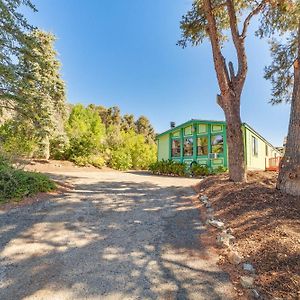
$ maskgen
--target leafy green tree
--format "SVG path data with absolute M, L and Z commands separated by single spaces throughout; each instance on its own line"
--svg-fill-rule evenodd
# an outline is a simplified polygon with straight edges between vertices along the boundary
M 295 1 L 283 0 L 270 7 L 264 14 L 259 32 L 261 37 L 274 35 L 281 36 L 280 40 L 272 39 L 271 44 L 271 53 L 273 60 L 270 66 L 265 69 L 265 78 L 271 81 L 273 87 L 271 103 L 276 104 L 286 102 L 291 103 L 290 120 L 285 152 L 281 164 L 277 184 L 277 188 L 287 193 L 300 196 L 300 4 L 299 0 Z
M 220 91 L 217 97 L 217 102 L 224 111 L 227 124 L 227 140 L 228 144 L 229 172 L 230 179 L 236 182 L 241 182 L 246 180 L 246 171 L 244 153 L 244 147 L 240 113 L 240 102 L 243 89 L 247 74 L 248 66 L 245 43 L 248 32 L 249 25 L 252 17 L 265 10 L 269 2 L 265 0 L 260 1 L 252 0 L 247 1 L 241 0 L 236 1 L 232 0 L 195 0 L 190 11 L 181 20 L 182 39 L 177 43 L 184 48 L 190 43 L 195 46 L 201 43 L 208 37 L 211 45 L 215 70 Z M 222 51 L 225 43 L 231 38 L 237 59 L 237 69 L 234 68 L 234 63 L 229 61 L 228 65 Z M 243 15 L 245 17 L 242 21 Z
M 153 143 L 149 144 L 144 136 L 140 134 L 136 134 L 133 130 L 127 132 L 123 131 L 121 133 L 122 141 L 117 147 L 112 150 L 111 157 L 109 164 L 112 168 L 123 170 L 130 169 L 148 169 L 149 165 L 156 161 L 156 145 Z
M 148 118 L 144 116 L 140 116 L 137 120 L 135 124 L 136 126 L 136 132 L 144 136 L 148 142 L 153 142 L 155 138 L 155 135 L 154 130 Z
M 39 138 L 40 150 L 40 157 L 48 159 L 50 155 L 50 138 L 59 127 L 59 122 L 62 123 L 62 119 L 65 113 L 65 85 L 60 75 L 60 63 L 57 58 L 57 54 L 53 45 L 56 38 L 52 34 L 38 30 L 34 30 L 30 35 L 37 43 L 36 47 L 31 48 L 25 47 L 21 49 L 20 64 L 22 71 L 22 82 L 19 86 L 17 94 L 19 98 L 26 99 L 26 102 L 18 104 L 18 109 L 16 118 L 19 123 L 31 121 L 35 135 Z
M 26 33 L 34 29 L 33 28 L 19 11 L 21 7 L 29 7 L 31 10 L 36 11 L 36 9 L 30 0 L 0 0 L 0 110 L 5 109 L 14 111 L 18 109 L 18 104 L 29 101 L 26 99 L 21 97 L 17 93 L 19 85 L 22 81 L 22 77 L 20 73 L 19 59 L 22 54 L 24 47 L 31 48 L 35 46 L 35 40 Z
M 135 119 L 133 114 L 126 114 L 122 117 L 121 126 L 121 130 L 127 132 L 131 130 L 136 131 Z
M 83 165 L 89 164 L 95 164 L 95 161 L 98 167 L 99 166 L 104 164 L 104 159 L 100 159 L 103 155 L 105 139 L 105 127 L 96 111 L 90 108 L 85 108 L 82 104 L 78 104 L 73 107 L 70 115 L 66 125 L 66 129 L 70 142 L 68 153 L 69 159 Z

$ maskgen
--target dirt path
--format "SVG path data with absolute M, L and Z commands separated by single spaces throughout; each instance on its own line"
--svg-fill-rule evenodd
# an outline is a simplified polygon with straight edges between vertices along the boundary
M 0 299 L 64 299 L 224 299 L 232 299 L 232 289 L 227 276 L 216 265 L 216 259 L 204 250 L 199 241 L 199 236 L 204 229 L 199 220 L 199 215 L 189 199 L 193 192 L 189 186 L 196 182 L 192 179 L 156 177 L 141 173 L 101 172 L 82 172 L 78 171 L 61 174 L 57 172 L 52 176 L 66 180 L 75 184 L 75 189 L 62 195 L 54 196 L 49 200 L 36 203 L 30 206 L 0 213 L 0 232 L 1 236 L 0 249 Z

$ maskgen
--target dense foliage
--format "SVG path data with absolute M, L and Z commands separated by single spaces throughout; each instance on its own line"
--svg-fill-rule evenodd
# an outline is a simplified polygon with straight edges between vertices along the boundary
M 45 175 L 33 172 L 27 172 L 21 169 L 14 168 L 9 162 L 2 157 L 0 157 L 0 203 L 12 199 L 17 200 L 22 198 L 26 196 L 30 196 L 35 194 L 39 192 L 47 192 L 55 189 L 55 184 Z
M 115 107 L 108 109 L 101 106 L 90 105 L 86 107 L 78 103 L 72 107 L 65 126 L 66 136 L 57 137 L 51 141 L 51 157 L 57 159 L 67 159 L 81 166 L 92 165 L 99 167 L 106 165 L 115 169 L 123 170 L 132 169 L 147 169 L 149 165 L 156 160 L 156 145 L 153 139 L 152 127 L 146 117 L 142 117 L 144 121 L 143 123 L 148 130 L 144 130 L 140 133 L 137 125 L 140 118 L 135 122 L 134 117 L 130 115 L 131 122 L 128 122 L 128 115 L 122 117 L 119 109 Z M 124 125 L 126 121 L 126 128 Z
M 154 163 L 149 166 L 149 169 L 153 174 L 158 175 L 184 176 L 188 176 L 199 177 L 211 175 L 225 172 L 228 170 L 227 169 L 221 166 L 217 168 L 213 169 L 210 168 L 206 165 L 202 165 L 195 162 L 193 162 L 190 166 L 184 163 L 172 161 L 173 160 L 162 160 Z

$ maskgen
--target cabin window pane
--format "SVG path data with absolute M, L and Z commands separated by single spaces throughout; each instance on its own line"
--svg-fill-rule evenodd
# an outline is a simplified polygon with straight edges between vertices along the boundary
M 173 139 L 172 142 L 172 157 L 180 157 L 180 140 L 178 139 Z
M 269 156 L 268 145 L 264 146 L 266 147 L 266 151 L 265 155 L 268 156 Z
M 190 127 L 186 127 L 184 130 L 184 134 L 187 135 L 191 135 L 192 133 L 192 126 L 188 126 Z
M 211 139 L 212 153 L 223 153 L 224 149 L 224 144 L 223 135 L 214 135 L 216 136 L 212 136 Z
M 206 136 L 202 136 L 204 137 L 198 137 L 197 140 L 197 155 L 208 155 L 208 137 Z
M 252 136 L 252 152 L 253 156 L 257 156 L 258 154 L 258 141 L 256 137 Z
M 207 125 L 205 124 L 199 124 L 198 129 L 198 133 L 207 133 Z
M 185 138 L 184 141 L 184 156 L 192 156 L 193 154 L 193 138 Z

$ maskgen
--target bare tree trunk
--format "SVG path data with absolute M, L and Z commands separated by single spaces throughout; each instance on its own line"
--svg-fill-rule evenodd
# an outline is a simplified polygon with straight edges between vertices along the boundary
M 227 125 L 226 130 L 226 134 L 228 149 L 229 176 L 231 181 L 238 182 L 246 182 L 246 169 L 245 162 L 243 134 L 242 129 L 242 124 L 240 116 L 240 101 L 239 96 L 235 96 L 231 95 L 233 96 L 221 97 L 218 102 L 224 111 Z
M 291 195 L 300 196 L 300 27 L 299 25 L 298 42 L 298 57 L 294 65 L 294 84 L 291 105 L 290 120 L 288 133 L 285 154 L 282 160 L 279 174 L 277 182 L 277 188 Z

